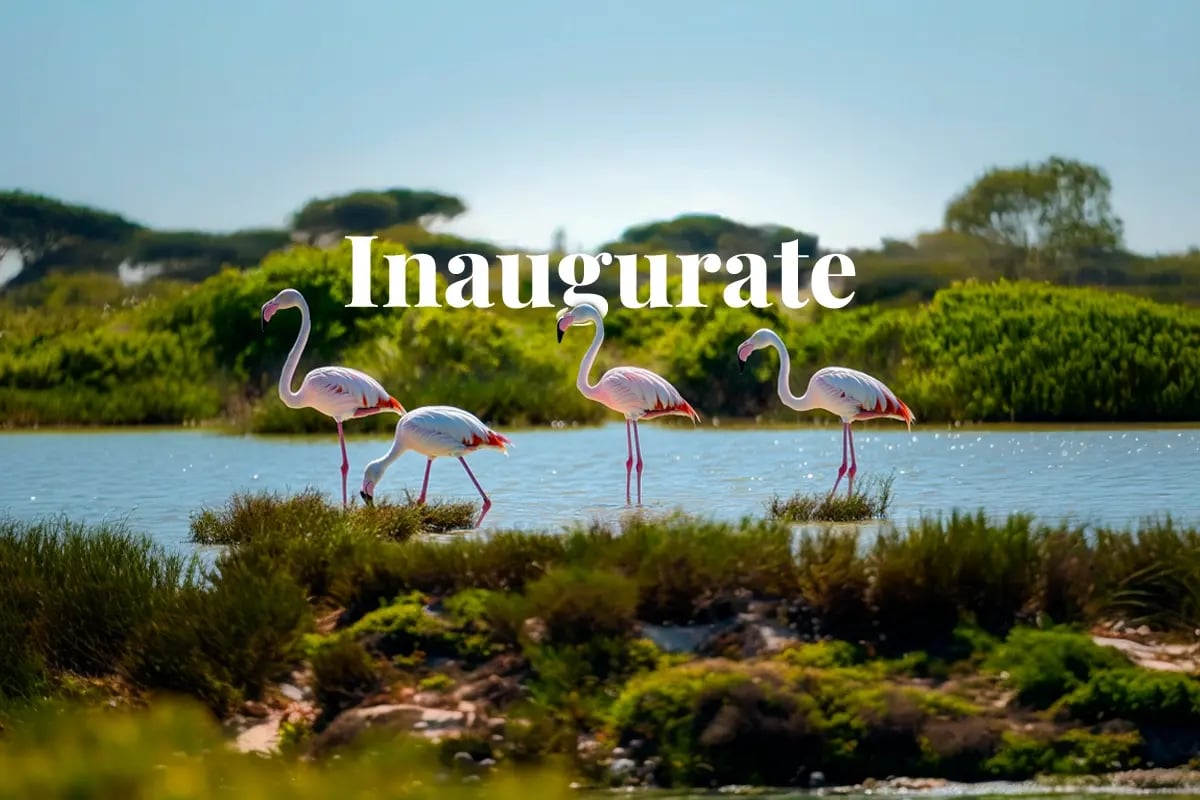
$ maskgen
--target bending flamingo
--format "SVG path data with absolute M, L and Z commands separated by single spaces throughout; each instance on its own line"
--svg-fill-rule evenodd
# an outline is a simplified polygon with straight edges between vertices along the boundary
M 300 331 L 284 365 L 278 384 L 279 398 L 290 408 L 312 408 L 335 419 L 342 456 L 341 466 L 343 505 L 348 505 L 347 480 L 349 466 L 342 421 L 386 412 L 405 413 L 404 407 L 383 388 L 378 381 L 361 371 L 339 366 L 316 368 L 307 374 L 297 392 L 291 392 L 292 381 L 311 329 L 310 311 L 306 301 L 300 292 L 288 287 L 262 306 L 262 321 L 264 326 L 279 309 L 299 308 L 301 313 Z
M 739 371 L 744 371 L 745 362 L 753 351 L 772 345 L 780 354 L 780 368 L 777 392 L 783 404 L 797 411 L 823 409 L 840 417 L 843 427 L 843 460 L 830 496 L 834 493 L 843 476 L 848 474 L 848 494 L 852 493 L 853 480 L 857 470 L 851 426 L 853 422 L 877 418 L 888 418 L 905 421 L 910 431 L 915 418 L 910 409 L 882 382 L 866 373 L 845 367 L 833 366 L 822 368 L 811 376 L 805 394 L 797 398 L 790 390 L 790 358 L 785 345 L 778 335 L 768 328 L 758 330 L 737 348 Z M 849 448 L 850 465 L 847 469 L 847 444 Z
M 479 527 L 491 506 L 490 500 L 465 461 L 465 455 L 482 448 L 498 449 L 506 454 L 512 441 L 488 427 L 475 416 L 461 409 L 448 406 L 425 406 L 407 413 L 397 423 L 392 446 L 384 456 L 368 464 L 365 469 L 360 494 L 366 504 L 372 505 L 375 488 L 389 466 L 407 450 L 412 450 L 428 457 L 418 504 L 425 503 L 431 467 L 435 457 L 457 457 L 483 498 L 482 511 L 474 527 Z
M 627 462 L 626 503 L 630 504 L 630 482 L 636 446 L 637 494 L 641 506 L 643 464 L 638 427 L 639 421 L 670 415 L 690 417 L 695 425 L 701 417 L 670 383 L 656 373 L 639 367 L 622 366 L 609 369 L 594 386 L 588 383 L 589 374 L 604 337 L 603 319 L 598 309 L 589 303 L 581 304 L 560 310 L 557 315 L 556 331 L 559 344 L 567 327 L 594 324 L 596 328 L 592 343 L 581 360 L 576 386 L 584 396 L 624 415 L 626 421 L 627 443 Z

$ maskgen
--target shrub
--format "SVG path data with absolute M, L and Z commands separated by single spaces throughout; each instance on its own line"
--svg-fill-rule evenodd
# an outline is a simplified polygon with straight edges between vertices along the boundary
M 314 680 L 314 695 L 321 712 L 319 723 L 327 724 L 341 711 L 354 705 L 370 693 L 379 689 L 382 684 L 374 661 L 365 648 L 348 633 L 344 632 L 323 639 L 313 650 L 311 658 Z
M 1200 722 L 1200 682 L 1184 674 L 1129 668 L 1099 672 L 1059 701 L 1056 710 L 1082 722 L 1093 723 L 1106 720 L 1123 719 L 1138 725 L 1194 725 Z
M 1097 672 L 1131 666 L 1131 662 L 1117 649 L 1097 645 L 1087 634 L 1065 629 L 1041 630 L 1026 628 L 1017 628 L 1011 631 L 1007 639 L 984 662 L 988 669 L 1008 672 L 1008 682 L 1017 690 L 1016 699 L 1021 703 L 1037 709 L 1047 709 L 1057 700 L 1085 683 Z

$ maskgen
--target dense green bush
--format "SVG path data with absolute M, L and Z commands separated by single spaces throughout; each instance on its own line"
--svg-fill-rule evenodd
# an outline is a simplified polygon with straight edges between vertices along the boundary
M 1131 666 L 1129 660 L 1117 650 L 1097 645 L 1087 634 L 1069 630 L 1044 630 L 1017 628 L 1012 631 L 1004 642 L 991 653 L 985 663 L 987 668 L 1008 673 L 1008 683 L 1016 689 L 1018 701 L 1037 709 L 1047 709 L 1057 700 L 1089 681 L 1092 676 L 1100 671 Z

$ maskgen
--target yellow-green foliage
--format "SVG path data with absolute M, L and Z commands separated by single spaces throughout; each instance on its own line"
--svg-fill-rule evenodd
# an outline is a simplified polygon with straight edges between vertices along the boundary
M 1089 681 L 1061 699 L 1055 709 L 1072 718 L 1091 723 L 1113 718 L 1123 719 L 1139 724 L 1194 725 L 1200 722 L 1200 681 L 1193 677 L 1177 672 L 1158 672 L 1132 668 L 1101 671 L 1091 676 Z
M 983 663 L 986 668 L 1007 674 L 1007 681 L 1017 692 L 1017 701 L 1039 709 L 1047 708 L 1060 698 L 1087 682 L 1093 675 L 1103 671 L 1131 666 L 1131 662 L 1117 649 L 1099 646 L 1085 633 L 1068 630 L 1042 630 L 1018 628 L 1011 631 L 1006 641 L 994 650 Z
M 924 735 L 925 726 L 933 721 L 951 722 L 975 716 L 980 711 L 971 704 L 936 691 L 893 685 L 881 680 L 873 670 L 854 668 L 819 669 L 791 666 L 780 660 L 752 663 L 713 660 L 668 667 L 630 679 L 610 711 L 611 733 L 622 741 L 645 739 L 662 760 L 658 778 L 668 785 L 702 785 L 741 782 L 774 785 L 795 784 L 799 764 L 807 771 L 820 770 L 833 781 L 848 781 L 879 774 L 922 774 L 936 767 L 939 759 L 957 754 L 932 751 Z
M 421 742 L 369 736 L 338 760 L 314 764 L 284 757 L 270 758 L 234 752 L 210 716 L 190 706 L 166 702 L 144 712 L 48 710 L 15 725 L 0 748 L 0 797 L 94 799 L 119 797 L 153 800 L 207 800 L 218 797 L 255 800 L 344 798 L 348 800 L 413 800 L 473 798 L 503 800 L 533 797 L 557 800 L 579 794 L 569 787 L 570 777 L 549 766 L 531 772 L 501 764 L 498 773 L 477 784 L 463 782 L 436 747 Z M 450 780 L 437 779 L 444 772 Z
M 1039 737 L 1010 732 L 1003 733 L 999 746 L 981 765 L 983 774 L 994 779 L 1020 780 L 1046 774 L 1077 775 L 1113 772 L 1142 766 L 1144 741 L 1137 731 L 1118 733 L 1095 733 L 1080 729 L 1074 729 L 1057 736 Z

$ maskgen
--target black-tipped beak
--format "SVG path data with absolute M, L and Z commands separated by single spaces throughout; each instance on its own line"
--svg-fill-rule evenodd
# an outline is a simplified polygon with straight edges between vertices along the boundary
M 373 506 L 373 498 L 364 491 L 360 491 L 360 495 L 364 502 L 368 506 Z
M 740 374 L 744 373 L 745 361 L 740 358 L 740 355 L 738 358 L 738 366 Z
M 556 325 L 556 330 L 557 342 L 561 344 L 564 334 L 564 330 Z

